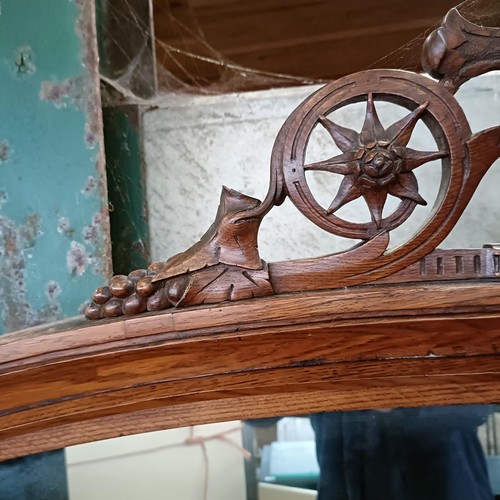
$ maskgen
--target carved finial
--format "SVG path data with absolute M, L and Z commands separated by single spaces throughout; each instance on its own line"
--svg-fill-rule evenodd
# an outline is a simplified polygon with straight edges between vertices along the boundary
M 441 26 L 430 34 L 424 44 L 422 54 L 422 65 L 425 71 L 441 82 L 452 92 L 456 92 L 461 85 L 471 78 L 493 70 L 500 69 L 500 28 L 479 26 L 467 20 L 454 8 L 447 14 Z

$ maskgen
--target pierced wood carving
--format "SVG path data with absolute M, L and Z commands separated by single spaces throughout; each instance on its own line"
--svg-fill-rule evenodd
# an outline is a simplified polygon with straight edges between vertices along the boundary
M 418 186 L 412 170 L 433 159 L 442 159 L 444 168 L 448 171 L 454 170 L 455 178 L 463 176 L 466 167 L 461 161 L 464 145 L 470 133 L 466 118 L 453 96 L 441 86 L 425 77 L 416 74 L 394 70 L 373 70 L 345 77 L 327 86 L 312 96 L 301 105 L 304 119 L 291 123 L 284 147 L 283 169 L 288 196 L 301 212 L 323 229 L 343 237 L 368 240 L 382 231 L 389 231 L 397 227 L 407 219 L 417 204 L 425 203 L 418 193 Z M 336 197 L 327 209 L 319 205 L 309 190 L 305 176 L 306 170 L 325 170 L 345 176 Z M 322 162 L 304 166 L 308 140 L 313 130 L 319 123 L 326 129 L 343 154 Z M 366 101 L 365 122 L 360 132 L 340 127 L 325 116 L 348 104 Z M 365 199 L 372 215 L 372 223 L 358 224 L 340 219 L 334 214 L 341 206 L 361 196 Z M 433 152 L 414 151 L 406 146 L 419 119 L 425 121 L 436 139 L 438 150 Z M 392 102 L 410 110 L 406 116 L 385 130 L 378 119 L 374 97 L 378 100 Z M 388 193 L 401 198 L 402 202 L 394 213 L 382 220 L 382 212 Z
M 364 125 L 360 133 L 336 124 L 324 116 L 319 117 L 320 122 L 330 134 L 333 140 L 343 153 L 327 160 L 305 165 L 303 170 L 314 170 L 325 171 L 345 175 L 344 179 L 336 196 L 326 211 L 327 216 L 335 212 L 345 204 L 362 196 L 367 204 L 376 227 L 388 230 L 402 223 L 408 216 L 410 211 L 400 207 L 401 215 L 382 222 L 382 215 L 387 196 L 390 194 L 399 198 L 403 201 L 408 200 L 425 206 L 426 202 L 418 193 L 418 184 L 413 170 L 425 163 L 448 155 L 448 151 L 425 152 L 413 150 L 407 147 L 413 128 L 428 105 L 428 100 L 419 106 L 406 117 L 393 124 L 389 129 L 384 129 L 378 117 L 373 100 L 373 95 L 369 92 Z
M 169 308 L 265 296 L 279 293 L 329 289 L 368 283 L 376 283 L 491 278 L 500 277 L 499 253 L 495 247 L 478 250 L 436 250 L 460 217 L 485 173 L 500 155 L 500 126 L 473 135 L 465 115 L 453 94 L 468 79 L 494 69 L 500 69 L 500 29 L 480 27 L 464 19 L 454 8 L 425 42 L 422 57 L 424 69 L 439 82 L 419 74 L 395 70 L 371 70 L 347 76 L 329 84 L 304 101 L 288 118 L 277 137 L 273 150 L 269 191 L 263 202 L 224 187 L 216 220 L 199 242 L 186 251 L 147 269 L 134 271 L 127 276 L 114 276 L 109 286 L 97 289 L 85 315 L 90 319 L 136 314 Z M 259 256 L 257 238 L 261 220 L 273 207 L 281 204 L 287 196 L 312 223 L 337 236 L 358 239 L 360 243 L 348 251 L 317 258 L 266 264 Z M 415 170 L 435 159 L 441 163 L 442 176 L 439 194 L 428 219 L 414 236 L 395 249 L 389 249 L 390 232 L 405 222 L 417 206 L 428 203 L 420 194 Z M 308 184 L 308 172 L 320 171 L 343 175 L 343 179 L 329 206 L 324 207 L 315 199 Z M 306 155 L 310 137 L 316 126 L 325 129 L 342 153 L 327 159 L 307 164 Z M 364 123 L 359 131 L 338 125 L 331 114 L 342 108 L 358 102 L 365 103 Z M 371 216 L 370 222 L 358 223 L 343 219 L 338 213 L 341 207 L 359 198 L 366 202 Z M 428 151 L 415 150 L 408 146 L 414 129 L 420 121 L 426 126 L 434 138 L 436 149 Z M 404 118 L 384 127 L 378 117 L 377 105 L 388 102 L 406 109 Z M 384 213 L 388 195 L 399 197 L 400 203 L 391 214 Z

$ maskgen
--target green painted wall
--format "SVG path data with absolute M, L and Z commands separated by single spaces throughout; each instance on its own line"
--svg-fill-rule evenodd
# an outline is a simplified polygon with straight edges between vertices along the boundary
M 97 78 L 97 63 L 92 2 L 60 0 L 5 0 L 1 3 L 0 26 L 0 333 L 78 314 L 94 288 L 102 284 L 109 271 L 107 203 L 102 152 L 101 113 Z
M 103 147 L 101 110 L 95 41 L 95 24 L 92 0 L 1 0 L 0 5 L 0 334 L 78 314 L 94 289 L 108 280 L 110 268 L 109 229 Z M 0 464 L 0 499 L 5 500 L 64 500 L 67 496 L 64 454 L 59 451 Z

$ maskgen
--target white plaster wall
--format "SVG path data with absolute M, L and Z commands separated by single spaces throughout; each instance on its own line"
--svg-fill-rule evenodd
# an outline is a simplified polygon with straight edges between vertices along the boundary
M 317 87 L 298 87 L 294 88 L 215 96 L 176 96 L 168 99 L 158 108 L 147 113 L 144 118 L 145 134 L 145 157 L 147 168 L 147 189 L 153 261 L 162 260 L 188 247 L 199 238 L 213 221 L 217 208 L 221 185 L 226 185 L 262 200 L 267 192 L 269 161 L 274 138 L 289 113 Z M 273 261 L 327 254 L 349 246 L 352 242 L 338 238 L 319 229 L 302 216 L 289 201 L 282 206 L 274 208 L 263 222 L 259 244 L 262 258 Z M 500 239 L 496 213 L 500 208 L 497 192 L 492 186 L 500 184 L 500 171 L 496 167 L 488 175 L 456 229 L 441 247 L 474 247 Z M 500 74 L 490 74 L 468 83 L 457 96 L 470 120 L 473 131 L 477 131 L 500 124 Z M 393 244 L 403 241 L 419 226 L 430 209 L 439 184 L 440 169 L 437 161 L 416 169 L 420 191 L 431 206 L 417 208 L 411 219 L 391 235 Z M 319 173 L 309 184 L 319 201 L 326 207 L 331 201 L 341 177 L 330 174 Z M 335 148 L 329 136 L 318 127 L 311 142 L 308 161 L 324 159 L 334 154 Z M 365 107 L 358 105 L 338 111 L 334 116 L 337 122 L 353 128 L 361 126 Z M 425 150 L 437 149 L 429 132 L 422 124 L 414 132 L 409 146 Z M 342 209 L 341 215 L 352 220 L 367 220 L 368 214 L 364 200 L 360 199 Z M 394 121 L 406 112 L 389 104 L 379 103 L 377 108 L 385 125 Z

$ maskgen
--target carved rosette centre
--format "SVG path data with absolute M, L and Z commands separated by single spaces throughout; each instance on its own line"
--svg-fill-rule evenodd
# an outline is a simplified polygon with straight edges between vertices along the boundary
M 402 159 L 398 157 L 395 152 L 387 148 L 388 142 L 378 142 L 372 149 L 361 150 L 361 173 L 359 177 L 359 181 L 360 185 L 367 187 L 385 186 L 395 181 L 397 175 L 401 172 L 402 166 Z

